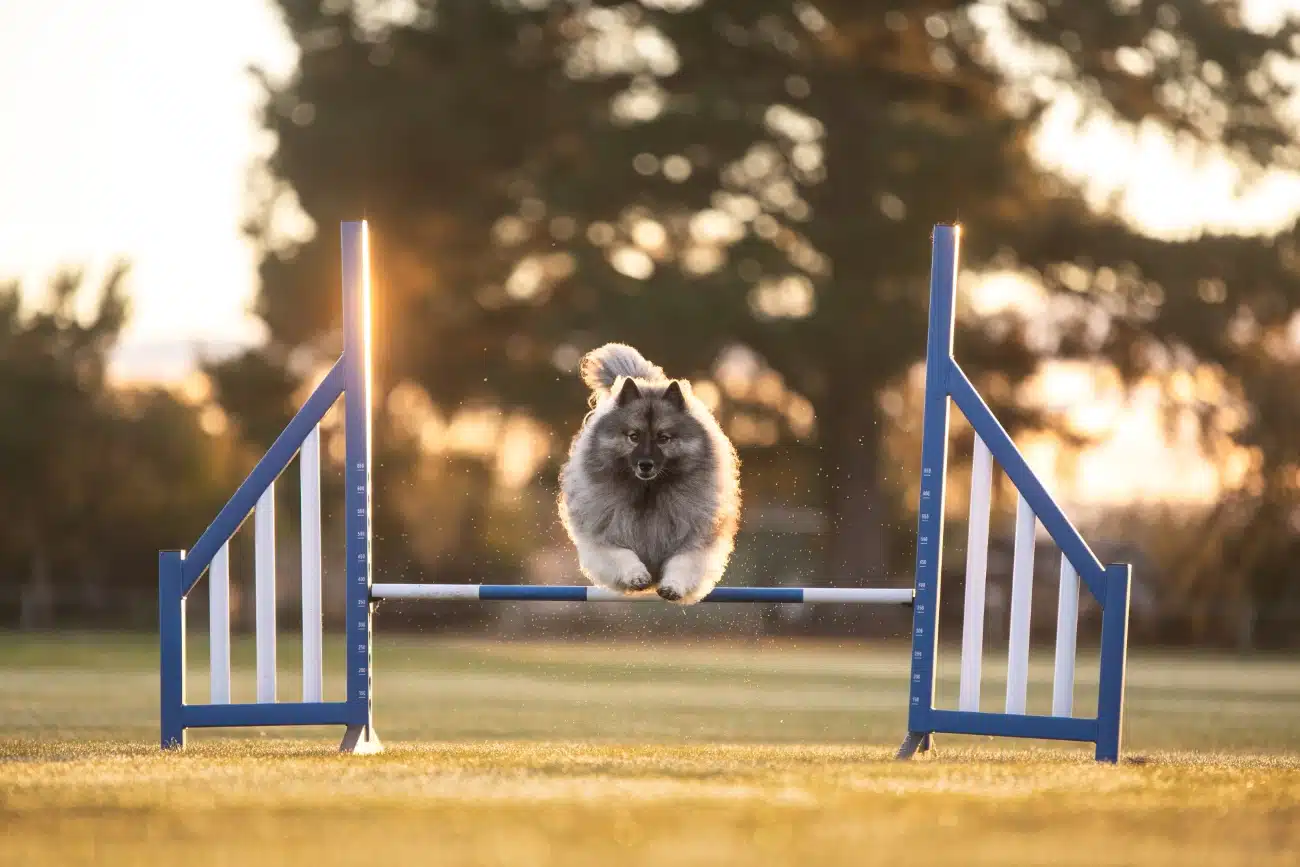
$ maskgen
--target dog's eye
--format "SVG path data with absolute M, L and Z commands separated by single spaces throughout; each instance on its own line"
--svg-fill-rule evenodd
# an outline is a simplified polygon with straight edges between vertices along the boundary
M 630 442 L 635 443 L 639 441 L 640 437 L 640 433 L 637 431 L 628 431 L 626 435 Z
M 664 444 L 672 440 L 674 438 L 670 433 L 662 432 L 657 435 L 656 439 L 659 444 Z

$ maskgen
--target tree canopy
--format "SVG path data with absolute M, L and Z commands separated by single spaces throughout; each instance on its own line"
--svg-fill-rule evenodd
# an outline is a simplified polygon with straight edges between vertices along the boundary
M 1273 237 L 1154 238 L 1110 209 L 1091 206 L 1080 188 L 1037 159 L 1033 139 L 1044 111 L 1065 98 L 1078 103 L 1081 121 L 1100 117 L 1126 128 L 1153 124 L 1194 152 L 1230 159 L 1248 179 L 1300 163 L 1291 114 L 1298 33 L 1293 22 L 1264 33 L 1243 26 L 1241 3 L 1188 0 L 1081 3 L 993 0 L 954 2 L 644 0 L 638 3 L 453 0 L 400 4 L 278 0 L 302 59 L 289 81 L 267 81 L 263 122 L 277 142 L 257 183 L 249 229 L 263 249 L 257 310 L 271 332 L 271 345 L 235 363 L 290 370 L 295 357 L 338 351 L 336 222 L 365 215 L 375 225 L 382 372 L 390 385 L 413 381 L 444 409 L 479 403 L 522 409 L 565 432 L 586 409 L 574 371 L 580 353 L 611 338 L 633 343 L 675 375 L 718 379 L 719 409 L 742 445 L 804 440 L 817 448 L 818 500 L 831 518 L 825 578 L 881 579 L 890 555 L 886 529 L 895 511 L 882 484 L 881 432 L 896 423 L 883 399 L 923 357 L 930 226 L 961 220 L 965 268 L 1017 270 L 1052 293 L 1051 323 L 960 315 L 959 358 L 1013 426 L 1048 424 L 1017 400 L 1015 386 L 1048 358 L 1103 359 L 1131 379 L 1194 364 L 1213 365 L 1251 402 L 1256 335 L 1286 326 L 1297 307 L 1295 227 Z M 765 373 L 767 386 L 726 388 L 725 360 L 741 358 Z M 319 230 L 306 240 L 285 239 L 279 218 L 296 203 Z
M 95 290 L 80 271 L 69 268 L 56 276 L 31 310 L 25 309 L 23 292 L 16 280 L 0 285 L 0 431 L 0 470 L 8 493 L 0 507 L 0 568 L 15 577 L 2 601 L 16 601 L 21 625 L 47 625 L 52 616 L 93 617 L 152 622 L 156 550 L 184 544 L 211 517 L 242 468 L 220 441 L 202 429 L 199 410 L 165 389 L 121 390 L 108 377 L 110 357 L 128 317 L 125 264 L 112 268 Z

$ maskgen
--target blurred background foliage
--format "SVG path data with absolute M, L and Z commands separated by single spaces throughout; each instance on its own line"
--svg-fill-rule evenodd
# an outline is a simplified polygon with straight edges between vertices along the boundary
M 260 121 L 276 145 L 248 179 L 246 232 L 261 256 L 256 312 L 269 337 L 239 355 L 209 359 L 184 390 L 113 387 L 104 363 L 125 320 L 125 265 L 94 288 L 74 270 L 56 279 L 40 309 L 23 309 L 16 284 L 0 290 L 0 455 L 7 492 L 0 532 L 0 623 L 152 624 L 156 550 L 192 542 L 340 350 L 337 222 L 362 216 L 371 222 L 376 272 L 376 558 L 383 580 L 576 581 L 554 514 L 555 474 L 587 405 L 575 368 L 582 353 L 608 340 L 631 342 L 674 375 L 692 378 L 742 450 L 747 519 L 731 582 L 906 584 L 910 579 L 931 225 L 958 220 L 965 226 L 957 357 L 1020 443 L 1053 443 L 1056 475 L 1102 557 L 1136 562 L 1135 640 L 1259 646 L 1294 644 L 1300 623 L 1300 455 L 1298 382 L 1300 261 L 1296 224 L 1255 232 L 1157 233 L 1043 157 L 1036 143 L 1049 114 L 1069 105 L 1079 129 L 1101 122 L 1135 136 L 1155 130 L 1190 160 L 1228 162 L 1246 187 L 1272 172 L 1300 169 L 1295 113 L 1300 31 L 1289 20 L 1264 33 L 1244 26 L 1239 2 L 1010 0 L 972 2 L 596 0 L 277 0 L 301 58 L 287 80 L 256 72 L 266 95 Z M 1121 465 L 1128 501 L 1089 501 L 1100 480 L 1072 471 L 1079 453 L 1124 425 L 1137 394 L 1152 395 L 1171 434 L 1193 436 L 1219 484 L 1208 502 L 1158 502 L 1144 491 L 1141 467 Z M 756 611 L 754 630 L 904 634 L 908 622 L 870 613 Z M 960 600 L 967 428 L 955 425 L 948 601 Z M 401 615 L 414 625 L 545 626 L 528 608 L 489 612 L 451 609 Z M 1116 407 L 1105 425 L 1083 423 L 1060 383 L 1080 373 Z M 999 489 L 991 576 L 1004 572 L 1015 495 Z M 339 427 L 331 418 L 328 493 L 338 494 Z M 282 533 L 294 533 L 292 485 L 284 484 Z M 1056 565 L 1045 544 L 1037 563 L 1049 583 Z M 1007 304 L 991 300 L 992 285 L 1015 287 Z

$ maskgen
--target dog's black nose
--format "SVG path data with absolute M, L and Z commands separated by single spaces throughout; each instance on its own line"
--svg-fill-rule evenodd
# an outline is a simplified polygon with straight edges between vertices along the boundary
M 654 469 L 654 462 L 647 460 L 642 460 L 637 463 L 638 472 L 642 474 L 650 474 Z

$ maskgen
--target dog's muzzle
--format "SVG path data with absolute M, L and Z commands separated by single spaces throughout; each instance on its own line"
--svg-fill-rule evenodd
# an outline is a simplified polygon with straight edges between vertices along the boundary
M 658 469 L 652 461 L 641 461 L 636 464 L 635 473 L 638 479 L 645 481 L 653 480 L 658 474 Z

